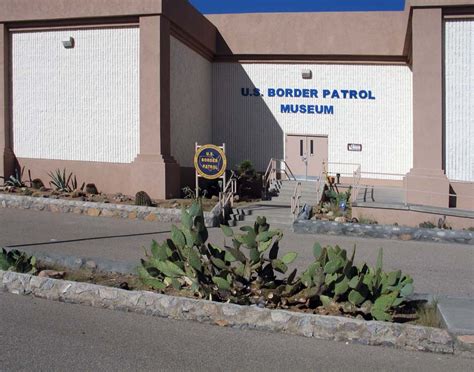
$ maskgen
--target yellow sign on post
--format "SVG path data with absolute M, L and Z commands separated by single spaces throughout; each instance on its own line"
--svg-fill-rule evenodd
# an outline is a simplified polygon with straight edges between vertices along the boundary
M 203 145 L 201 146 L 196 146 L 196 151 L 194 159 L 194 165 L 198 176 L 202 177 L 206 179 L 216 179 L 221 178 L 224 174 L 226 170 L 227 165 L 227 161 L 225 153 L 223 147 L 212 145 Z
M 196 174 L 196 197 L 199 197 L 199 178 L 201 177 L 209 180 L 222 179 L 222 184 L 220 184 L 221 189 L 225 187 L 226 181 L 226 173 L 227 161 L 225 153 L 225 144 L 218 146 L 209 144 L 207 145 L 198 145 L 196 142 L 195 149 L 194 163 Z

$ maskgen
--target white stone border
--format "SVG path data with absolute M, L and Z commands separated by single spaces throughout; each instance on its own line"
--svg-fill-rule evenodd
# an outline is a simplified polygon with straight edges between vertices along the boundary
M 65 281 L 9 272 L 0 271 L 0 290 L 19 295 L 29 295 L 40 298 L 115 310 L 119 310 L 180 320 L 190 320 L 242 329 L 252 329 L 290 334 L 326 340 L 344 341 L 370 345 L 380 345 L 412 350 L 449 354 L 455 353 L 455 341 L 446 330 L 434 328 L 375 321 L 366 321 L 349 318 L 308 314 L 279 310 L 264 309 L 253 306 L 245 306 L 157 294 L 145 291 L 129 291 L 85 283 Z
M 171 222 L 176 223 L 180 222 L 181 216 L 181 209 L 173 209 L 109 203 L 97 202 L 92 202 L 24 196 L 4 194 L 0 194 L 0 208 L 8 208 L 27 209 L 39 211 L 47 211 L 55 213 L 68 213 L 81 214 L 93 217 L 110 217 L 134 220 L 136 219 L 143 220 L 150 222 Z M 218 205 L 210 212 L 204 212 L 205 223 L 207 227 L 219 227 L 220 209 Z
M 446 230 L 435 228 L 432 229 L 389 225 L 374 225 L 354 223 L 341 223 L 329 221 L 311 220 L 296 220 L 293 225 L 293 232 L 301 234 L 312 234 L 341 235 L 357 237 L 373 238 L 390 239 L 406 241 L 424 241 L 465 244 L 474 246 L 474 232 L 458 230 Z

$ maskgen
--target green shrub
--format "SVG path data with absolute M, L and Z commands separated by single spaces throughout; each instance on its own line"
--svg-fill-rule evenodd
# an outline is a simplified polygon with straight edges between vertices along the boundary
M 3 247 L 0 253 L 0 270 L 7 271 L 12 271 L 21 273 L 36 274 L 36 259 L 34 256 L 30 256 L 23 252 L 16 250 L 6 251 Z
M 372 218 L 363 216 L 361 215 L 357 220 L 359 224 L 365 224 L 374 225 L 379 224 L 377 223 L 379 222 Z
M 238 195 L 242 198 L 247 198 L 254 199 L 261 198 L 262 194 L 262 176 L 256 172 L 255 168 L 250 160 L 244 160 L 238 165 L 237 169 L 237 173 L 238 185 L 237 184 Z
M 355 247 L 349 259 L 346 250 L 336 247 L 322 247 L 317 243 L 313 246 L 314 260 L 298 278 L 296 269 L 290 270 L 288 266 L 297 258 L 297 253 L 291 252 L 279 258 L 279 244 L 284 234 L 279 230 L 272 230 L 264 217 L 258 217 L 253 227 L 247 226 L 241 228 L 241 233 L 235 233 L 229 226 L 221 226 L 224 235 L 232 240 L 232 245 L 221 248 L 207 242 L 208 236 L 200 203 L 196 200 L 188 210 L 183 210 L 181 227 L 173 226 L 170 239 L 161 244 L 153 241 L 150 253 L 146 252 L 146 258 L 142 260 L 139 274 L 143 283 L 161 291 L 171 288 L 204 298 L 241 304 L 255 304 L 272 308 L 284 308 L 293 307 L 311 309 L 323 307 L 339 313 L 358 314 L 379 320 L 391 320 L 394 311 L 404 305 L 407 297 L 413 293 L 413 279 L 400 271 L 388 272 L 382 271 L 383 253 L 380 249 L 376 265 L 373 269 L 366 264 L 354 266 Z
M 247 178 L 255 178 L 256 176 L 256 171 L 254 167 L 252 162 L 249 160 L 243 160 L 238 166 L 237 171 L 239 176 L 241 177 L 243 176 Z
M 429 221 L 426 221 L 419 224 L 420 229 L 421 228 L 433 229 L 437 227 L 435 224 Z
M 325 191 L 325 195 L 331 204 L 337 207 L 339 207 L 340 203 L 343 202 L 348 206 L 350 202 L 352 187 L 350 186 L 346 192 L 338 192 L 333 189 L 329 189 Z

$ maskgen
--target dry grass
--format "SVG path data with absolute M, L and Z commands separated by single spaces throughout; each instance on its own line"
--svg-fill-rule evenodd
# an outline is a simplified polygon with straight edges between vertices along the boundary
M 441 327 L 441 324 L 437 309 L 437 300 L 435 299 L 432 303 L 423 305 L 419 307 L 417 311 L 417 320 L 413 323 L 415 324 L 423 326 L 439 328 Z

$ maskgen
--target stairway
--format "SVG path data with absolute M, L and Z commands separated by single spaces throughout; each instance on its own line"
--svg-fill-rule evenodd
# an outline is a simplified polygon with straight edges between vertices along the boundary
M 298 181 L 278 181 L 270 187 L 271 200 L 267 200 L 252 204 L 245 207 L 234 208 L 233 212 L 230 216 L 229 225 L 234 226 L 239 226 L 253 224 L 258 216 L 265 216 L 270 225 L 275 225 L 279 227 L 287 227 L 293 225 L 293 216 L 291 212 L 291 199 Z M 301 193 L 300 206 L 303 207 L 305 203 L 309 205 L 315 205 L 317 202 L 317 183 L 309 181 L 299 181 L 301 184 Z

